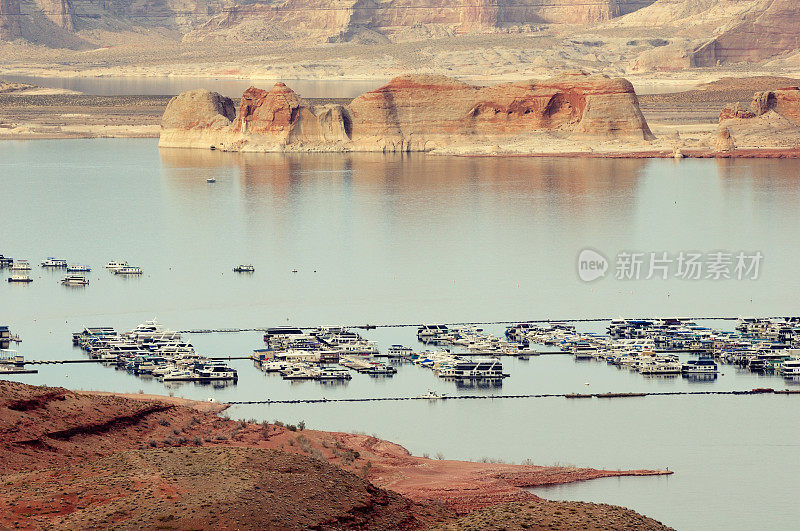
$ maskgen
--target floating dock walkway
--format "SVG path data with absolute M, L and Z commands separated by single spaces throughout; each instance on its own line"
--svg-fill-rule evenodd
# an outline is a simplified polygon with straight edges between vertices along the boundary
M 541 319 L 527 319 L 511 320 L 438 323 L 449 327 L 470 326 L 505 325 L 523 323 L 541 324 L 550 323 L 576 323 L 599 322 L 609 322 L 618 318 L 602 317 L 603 318 Z M 255 332 L 265 332 L 273 327 L 262 327 L 258 328 L 233 328 L 199 329 L 181 330 L 180 333 L 193 334 L 224 333 Z M 341 325 L 345 328 L 368 330 L 380 328 L 394 328 L 419 327 L 429 323 L 389 323 L 387 324 L 367 324 Z M 741 316 L 691 316 L 683 318 L 691 320 L 713 320 L 736 321 Z M 304 330 L 314 330 L 319 326 L 298 326 L 293 328 Z M 783 316 L 776 316 L 772 317 L 762 317 L 766 319 L 776 319 L 783 318 Z M 645 317 L 631 320 L 650 320 L 654 317 Z
M 768 388 L 737 391 L 704 391 L 662 392 L 628 393 L 564 394 L 540 394 L 518 395 L 458 395 L 434 397 L 423 396 L 413 397 L 394 397 L 360 398 L 279 400 L 241 401 L 228 401 L 229 405 L 278 404 L 301 404 L 355 402 L 374 402 L 418 400 L 435 402 L 442 400 L 481 400 L 514 399 L 555 398 L 599 398 L 603 399 L 618 398 L 634 398 L 652 396 L 686 396 L 703 395 L 742 396 L 771 394 L 790 395 L 800 395 L 800 390 L 776 390 Z

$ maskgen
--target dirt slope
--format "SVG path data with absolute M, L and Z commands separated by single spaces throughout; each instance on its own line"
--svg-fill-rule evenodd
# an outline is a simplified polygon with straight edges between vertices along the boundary
M 238 422 L 216 416 L 225 405 L 192 402 L 180 399 L 81 393 L 0 381 L 0 453 L 4 467 L 0 479 L 0 527 L 46 528 L 130 527 L 163 528 L 214 528 L 243 527 L 309 529 L 414 529 L 460 524 L 455 515 L 504 502 L 540 503 L 536 506 L 520 506 L 520 515 L 536 514 L 537 521 L 560 529 L 571 527 L 556 510 L 548 512 L 547 503 L 522 488 L 611 476 L 661 474 L 657 471 L 619 471 L 444 461 L 412 456 L 402 446 L 364 435 L 304 430 L 275 424 Z M 600 512 L 623 511 L 620 530 L 641 517 L 632 511 L 614 507 Z

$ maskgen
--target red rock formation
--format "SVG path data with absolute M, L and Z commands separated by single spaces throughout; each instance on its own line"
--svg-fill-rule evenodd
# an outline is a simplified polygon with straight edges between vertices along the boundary
M 294 92 L 283 83 L 276 83 L 272 89 L 268 91 L 251 87 L 244 92 L 241 100 L 237 117 L 233 125 L 233 131 L 237 133 L 261 135 L 276 138 L 282 143 L 309 141 L 329 141 L 348 140 L 348 122 L 339 106 L 325 106 L 317 108 L 311 107 Z
M 800 88 L 794 87 L 772 91 L 756 92 L 748 110 L 738 103 L 723 110 L 720 114 L 719 134 L 721 139 L 726 130 L 731 138 L 730 144 L 749 149 L 780 148 L 792 148 L 800 146 Z
M 540 82 L 509 83 L 480 88 L 443 76 L 400 76 L 385 86 L 356 98 L 350 105 L 353 121 L 353 138 L 374 136 L 399 137 L 451 134 L 472 135 L 508 135 L 540 130 L 562 130 L 600 136 L 614 137 L 621 136 L 649 139 L 653 137 L 640 111 L 633 87 L 627 80 L 572 73 Z
M 764 91 L 755 93 L 749 109 L 744 109 L 741 103 L 737 103 L 722 110 L 719 117 L 720 122 L 731 119 L 749 119 L 761 116 L 772 111 L 800 126 L 800 87 L 791 87 L 774 91 Z
M 486 87 L 475 86 L 444 76 L 422 75 L 397 77 L 384 86 L 357 97 L 348 105 L 311 106 L 281 82 L 268 91 L 251 87 L 243 94 L 237 117 L 231 122 L 230 111 L 220 109 L 220 97 L 211 93 L 195 91 L 173 98 L 164 114 L 160 145 L 168 147 L 218 147 L 222 149 L 268 151 L 290 149 L 379 151 L 383 150 L 426 151 L 436 147 L 473 149 L 488 142 L 513 143 L 526 140 L 528 134 L 553 132 L 605 140 L 623 138 L 642 141 L 654 138 L 642 114 L 632 85 L 626 80 L 580 74 L 563 75 L 549 80 L 509 83 Z M 199 106 L 195 116 L 190 109 L 196 99 Z M 217 135 L 196 134 L 211 131 Z
M 720 62 L 759 61 L 782 53 L 800 48 L 800 11 L 796 0 L 764 0 L 761 9 L 754 9 L 746 14 L 742 22 L 734 25 L 694 51 L 694 63 L 698 66 L 713 66 Z

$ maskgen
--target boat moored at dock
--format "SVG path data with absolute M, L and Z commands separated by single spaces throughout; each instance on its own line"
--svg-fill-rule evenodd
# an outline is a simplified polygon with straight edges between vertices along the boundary
M 105 267 L 110 270 L 113 271 L 128 266 L 128 265 L 127 261 L 124 261 L 114 260 L 109 262 L 108 262 Z
M 61 280 L 61 284 L 67 286 L 85 286 L 89 285 L 89 281 L 86 277 L 82 276 L 73 275 L 71 276 L 66 276 Z
M 15 260 L 9 269 L 12 271 L 30 271 L 31 269 L 30 263 L 26 260 Z
M 140 275 L 142 274 L 142 268 L 135 266 L 126 266 L 112 270 L 115 275 L 123 275 L 127 276 Z
M 46 268 L 63 269 L 67 268 L 67 261 L 62 259 L 57 259 L 52 257 L 48 257 L 41 263 L 41 267 Z
M 707 358 L 701 358 L 699 359 L 695 359 L 689 360 L 682 365 L 681 372 L 685 374 L 716 374 L 718 371 L 718 365 L 713 359 Z

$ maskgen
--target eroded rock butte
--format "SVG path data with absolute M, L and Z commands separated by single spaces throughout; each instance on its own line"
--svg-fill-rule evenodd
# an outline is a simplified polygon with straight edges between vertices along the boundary
M 312 105 L 281 82 L 268 91 L 252 87 L 244 92 L 235 116 L 232 101 L 215 93 L 201 90 L 183 93 L 170 101 L 162 119 L 159 146 L 260 152 L 279 151 L 424 151 L 457 149 L 464 152 L 479 151 L 487 146 L 514 146 L 515 151 L 533 150 L 535 144 L 558 139 L 631 140 L 643 142 L 654 138 L 641 112 L 633 86 L 625 79 L 579 73 L 565 74 L 542 81 L 528 81 L 478 87 L 441 75 L 404 75 L 373 91 L 360 95 L 347 105 Z

